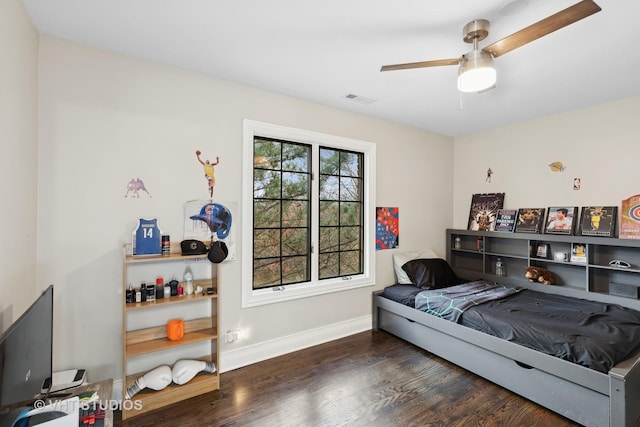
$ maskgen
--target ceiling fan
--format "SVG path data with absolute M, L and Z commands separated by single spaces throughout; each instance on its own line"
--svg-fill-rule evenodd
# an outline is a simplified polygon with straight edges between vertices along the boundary
M 602 10 L 593 0 L 584 0 L 518 31 L 482 49 L 478 49 L 478 43 L 488 37 L 490 24 L 488 20 L 480 19 L 468 23 L 463 30 L 463 42 L 473 44 L 473 50 L 457 58 L 435 60 L 382 66 L 380 71 L 388 71 L 439 66 L 459 65 L 457 85 L 460 92 L 480 92 L 492 88 L 496 81 L 496 72 L 493 66 L 493 59 L 587 17 Z

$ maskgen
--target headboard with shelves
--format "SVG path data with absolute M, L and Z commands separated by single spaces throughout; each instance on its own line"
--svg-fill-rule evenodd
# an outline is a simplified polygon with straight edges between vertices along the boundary
M 640 288 L 640 241 L 601 237 L 570 236 L 566 235 L 514 233 L 452 229 L 447 229 L 446 236 L 447 260 L 459 276 L 470 280 L 482 279 L 554 293 L 599 301 L 615 303 L 640 310 L 640 299 L 636 288 Z M 527 266 L 537 266 L 545 268 L 553 272 L 556 278 L 556 285 L 548 286 L 530 282 L 523 276 Z M 584 260 L 573 257 L 571 252 L 574 245 L 581 245 L 584 250 Z M 500 258 L 505 274 L 501 276 L 496 275 L 495 265 Z M 608 265 L 612 260 L 619 260 L 629 263 L 630 267 Z

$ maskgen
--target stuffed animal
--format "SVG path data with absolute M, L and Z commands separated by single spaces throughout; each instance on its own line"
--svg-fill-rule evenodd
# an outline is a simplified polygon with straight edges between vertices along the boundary
M 538 282 L 547 285 L 551 285 L 555 284 L 555 275 L 550 271 L 544 268 L 531 266 L 525 269 L 525 277 L 531 282 Z

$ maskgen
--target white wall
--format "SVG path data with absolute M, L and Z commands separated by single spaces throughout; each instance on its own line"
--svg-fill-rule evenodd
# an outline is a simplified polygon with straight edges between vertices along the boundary
M 472 193 L 505 192 L 505 207 L 514 209 L 533 207 L 607 205 L 620 206 L 621 200 L 640 193 L 638 160 L 640 156 L 640 96 L 619 101 L 457 138 L 454 143 L 454 227 L 466 230 Z M 548 165 L 556 161 L 562 162 L 566 169 L 562 172 L 552 172 Z M 577 177 L 581 178 L 581 190 L 573 190 L 573 180 Z M 485 180 L 488 167 L 494 172 L 490 183 Z
M 54 368 L 86 367 L 92 379 L 120 378 L 122 287 L 121 245 L 128 241 L 138 217 L 157 217 L 163 230 L 175 241 L 182 240 L 183 202 L 209 196 L 201 168 L 193 153 L 200 148 L 205 158 L 221 157 L 217 167 L 214 200 L 241 208 L 241 159 L 242 119 L 246 118 L 377 143 L 377 205 L 400 207 L 400 248 L 415 249 L 428 244 L 444 254 L 444 231 L 452 219 L 452 140 L 426 132 L 169 67 L 102 52 L 44 36 L 40 39 L 39 140 L 39 205 L 38 281 L 55 283 L 63 297 L 57 300 Z M 221 365 L 224 372 L 225 357 L 244 348 L 254 352 L 293 337 L 318 336 L 317 330 L 369 318 L 371 313 L 371 287 L 250 309 L 241 309 L 240 252 L 237 261 L 222 264 L 221 331 L 238 328 L 251 331 L 244 340 L 231 344 L 222 343 Z M 394 281 L 389 250 L 377 252 L 376 290 Z M 142 178 L 153 197 L 124 198 L 126 184 L 133 176 Z M 233 232 L 241 242 L 241 211 L 234 212 Z
M 37 86 L 38 34 L 21 2 L 17 0 L 5 0 L 0 3 L 0 99 L 0 140 L 2 154 L 0 158 L 0 199 L 3 203 L 0 225 L 0 235 L 2 239 L 0 246 L 0 332 L 4 331 L 35 299 L 39 292 L 46 287 L 36 285 L 36 246 L 37 224 L 36 220 L 37 200 L 36 194 L 37 164 Z

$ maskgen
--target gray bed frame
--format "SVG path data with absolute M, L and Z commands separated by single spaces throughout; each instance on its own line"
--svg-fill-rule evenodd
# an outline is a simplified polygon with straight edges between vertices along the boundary
M 382 297 L 382 291 L 373 292 L 373 329 L 386 331 L 555 412 L 586 426 L 608 426 L 612 427 L 633 426 L 640 421 L 640 353 L 616 365 L 606 374 L 497 338 L 428 314 Z

